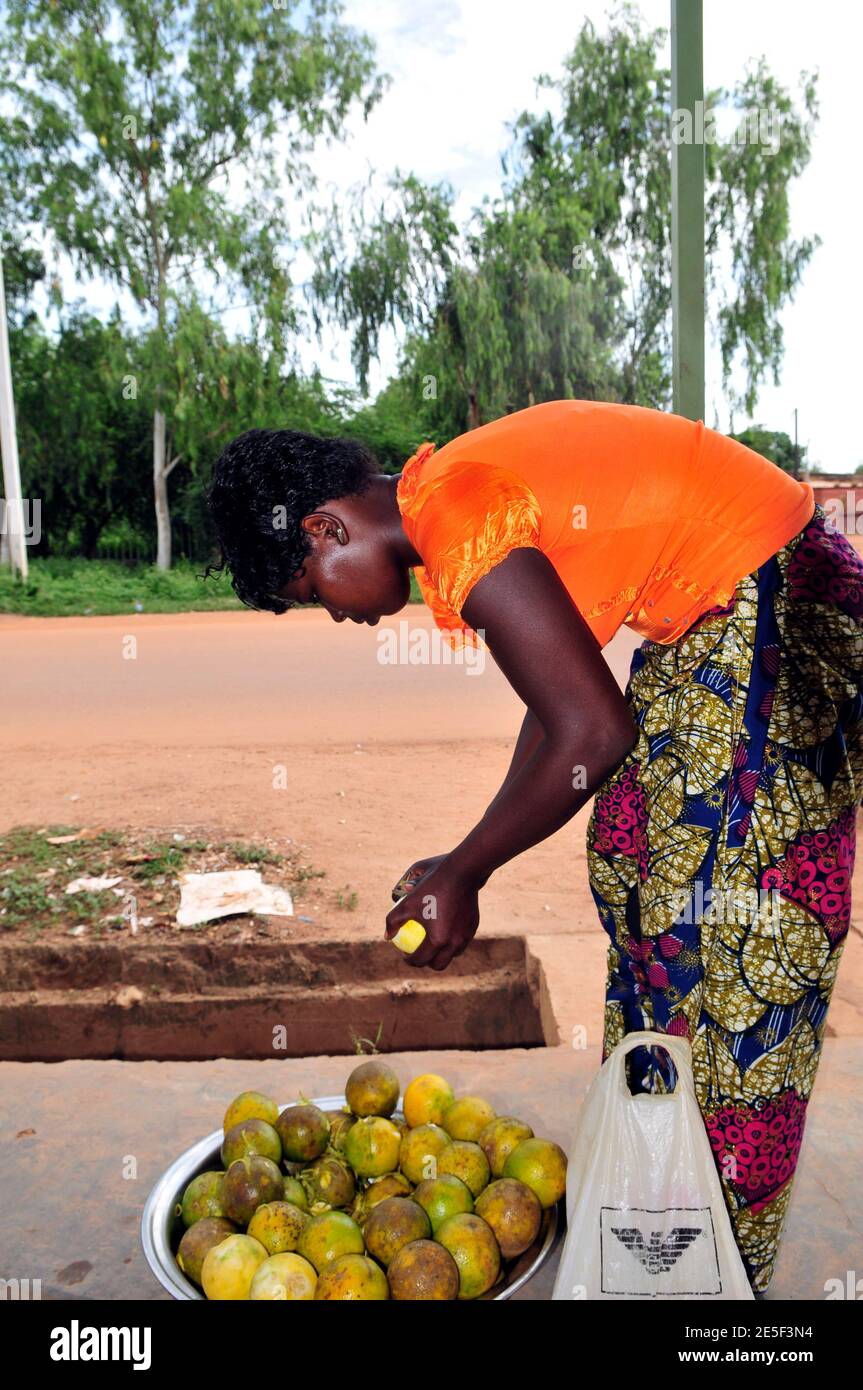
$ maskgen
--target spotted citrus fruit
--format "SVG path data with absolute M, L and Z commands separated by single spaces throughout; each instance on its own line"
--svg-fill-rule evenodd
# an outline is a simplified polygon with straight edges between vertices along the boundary
M 386 1275 L 375 1261 L 360 1253 L 343 1255 L 327 1266 L 320 1274 L 315 1294 L 316 1300 L 344 1301 L 383 1301 L 390 1298 Z
M 402 1301 L 441 1301 L 458 1299 L 460 1286 L 459 1269 L 450 1252 L 432 1240 L 420 1239 L 403 1246 L 397 1253 L 389 1265 L 387 1275 L 392 1299 Z
M 510 1259 L 517 1257 L 532 1245 L 540 1229 L 542 1218 L 542 1207 L 536 1194 L 522 1182 L 507 1177 L 493 1182 L 476 1198 L 475 1211 L 491 1228 L 495 1235 L 503 1258 Z
M 413 1079 L 405 1091 L 403 1101 L 403 1111 L 408 1125 L 412 1128 L 422 1124 L 430 1123 L 441 1124 L 444 1114 L 455 1098 L 452 1088 L 444 1078 L 430 1072 Z
M 472 1141 L 453 1140 L 441 1152 L 437 1160 L 437 1171 L 439 1176 L 449 1174 L 462 1179 L 475 1198 L 488 1183 L 490 1178 L 490 1169 L 484 1153 L 480 1146 Z
M 388 1117 L 396 1108 L 400 1092 L 400 1083 L 393 1069 L 379 1059 L 372 1059 L 356 1067 L 348 1078 L 345 1090 L 346 1101 L 354 1115 L 361 1117 L 374 1115 Z
M 259 1265 L 251 1281 L 249 1297 L 253 1301 L 310 1301 L 314 1299 L 318 1278 L 316 1271 L 308 1261 L 296 1253 L 282 1252 L 272 1256 Z
M 443 1127 L 430 1123 L 420 1125 L 413 1129 L 409 1129 L 402 1139 L 399 1152 L 399 1167 L 412 1183 L 419 1183 L 437 1175 L 437 1157 L 451 1141 L 451 1137 Z
M 344 1143 L 344 1156 L 357 1176 L 365 1178 L 379 1177 L 398 1168 L 401 1135 L 397 1127 L 384 1117 L 370 1116 L 358 1119 L 348 1132 Z
M 500 1253 L 494 1233 L 486 1222 L 474 1214 L 465 1213 L 448 1218 L 437 1230 L 435 1238 L 452 1256 L 459 1270 L 459 1298 L 465 1300 L 477 1298 L 489 1290 L 496 1283 L 500 1270 Z
M 525 1139 L 534 1137 L 532 1129 L 525 1123 L 513 1117 L 507 1116 L 499 1116 L 489 1122 L 481 1132 L 477 1141 L 485 1153 L 488 1160 L 492 1176 L 496 1178 L 502 1177 L 506 1160 L 514 1148 Z
M 223 1122 L 223 1130 L 225 1134 L 235 1125 L 249 1119 L 260 1119 L 275 1127 L 279 1113 L 279 1107 L 275 1101 L 259 1092 L 250 1090 L 240 1094 L 231 1102 L 226 1111 Z
M 214 1301 L 235 1301 L 248 1300 L 252 1280 L 257 1269 L 267 1258 L 267 1251 L 260 1242 L 246 1234 L 230 1235 L 207 1252 L 202 1265 L 202 1286 L 207 1299 Z
M 535 1138 L 523 1140 L 509 1155 L 504 1166 L 504 1177 L 517 1179 L 533 1190 L 543 1208 L 549 1208 L 562 1197 L 566 1189 L 566 1175 L 567 1161 L 563 1150 L 552 1141 Z
M 477 1141 L 481 1132 L 495 1117 L 494 1108 L 480 1096 L 465 1096 L 456 1099 L 446 1111 L 441 1125 L 453 1139 Z

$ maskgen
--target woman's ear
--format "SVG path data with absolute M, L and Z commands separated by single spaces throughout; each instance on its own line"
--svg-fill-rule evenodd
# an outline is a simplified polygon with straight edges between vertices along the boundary
M 301 526 L 307 533 L 317 537 L 325 538 L 331 536 L 335 538 L 339 544 L 344 545 L 348 543 L 348 536 L 344 524 L 336 517 L 328 513 L 316 512 L 310 514 L 302 519 Z

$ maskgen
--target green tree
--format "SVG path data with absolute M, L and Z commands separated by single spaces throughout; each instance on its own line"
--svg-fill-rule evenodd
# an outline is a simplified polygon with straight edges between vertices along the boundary
M 404 197 L 399 214 L 373 206 L 325 238 L 319 265 L 319 294 L 336 307 L 339 323 L 354 330 L 354 358 L 361 375 L 375 351 L 381 327 L 397 318 L 408 328 L 403 368 L 430 433 L 448 435 L 555 395 L 593 397 L 661 407 L 670 405 L 671 256 L 670 252 L 672 120 L 669 71 L 659 61 L 665 31 L 644 28 L 635 9 L 625 4 L 611 16 L 604 33 L 585 21 L 558 77 L 542 76 L 538 83 L 552 95 L 549 110 L 524 112 L 512 123 L 501 195 L 485 202 L 459 235 L 449 220 L 452 194 L 444 188 Z M 711 316 L 719 337 L 726 388 L 734 401 L 733 371 L 739 361 L 746 377 L 740 399 L 750 413 L 766 376 L 779 376 L 783 345 L 780 317 L 817 245 L 817 238 L 791 238 L 788 189 L 809 160 L 811 130 L 817 114 L 814 79 L 804 76 L 797 105 L 760 62 L 731 91 L 715 90 L 706 97 L 708 111 L 725 112 L 740 130 L 719 138 L 719 123 L 710 124 L 707 148 L 706 227 Z M 765 113 L 767 126 L 752 126 L 751 113 Z M 423 278 L 417 281 L 418 252 L 425 257 Z M 430 222 L 427 199 L 440 209 Z M 390 282 L 379 272 L 384 259 Z
M 805 468 L 806 446 L 794 444 L 789 435 L 785 432 L 770 430 L 761 425 L 752 425 L 742 432 L 730 436 L 761 455 L 771 460 L 781 468 L 798 478 Z
M 315 186 L 308 158 L 319 137 L 337 138 L 354 103 L 366 114 L 381 92 L 370 41 L 341 23 L 339 0 L 334 0 L 70 0 L 8 0 L 0 45 L 0 89 L 7 103 L 0 138 L 20 217 L 48 230 L 81 271 L 103 277 L 130 292 L 150 318 L 147 388 L 152 405 L 152 472 L 160 568 L 170 566 L 169 476 L 178 463 L 176 445 L 192 395 L 182 361 L 209 355 L 214 341 L 208 324 L 224 306 L 246 305 L 255 333 L 276 353 L 284 353 L 298 313 L 290 275 L 286 189 L 294 206 Z
M 77 309 L 63 315 L 57 334 L 50 335 L 32 318 L 10 331 L 10 347 L 16 390 L 16 411 L 25 495 L 40 499 L 42 518 L 41 553 L 81 553 L 91 559 L 104 530 L 123 517 L 133 529 L 146 532 L 152 509 L 147 506 L 147 418 L 141 403 L 124 396 L 124 384 L 132 380 L 137 348 L 115 314 L 107 324 Z

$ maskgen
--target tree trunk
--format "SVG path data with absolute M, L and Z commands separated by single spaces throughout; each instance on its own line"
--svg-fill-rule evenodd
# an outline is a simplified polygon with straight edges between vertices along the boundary
M 164 412 L 157 408 L 154 413 L 153 440 L 153 465 L 154 497 L 157 533 L 157 556 L 156 563 L 159 570 L 169 570 L 171 566 L 171 529 L 166 468 L 167 464 L 166 451 L 166 421 Z

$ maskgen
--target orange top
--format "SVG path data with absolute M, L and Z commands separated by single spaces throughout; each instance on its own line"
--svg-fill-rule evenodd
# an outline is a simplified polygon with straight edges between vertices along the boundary
M 654 641 L 671 644 L 708 608 L 728 603 L 738 580 L 760 566 L 806 525 L 814 510 L 814 491 L 743 445 L 684 417 L 629 405 L 565 399 L 528 408 L 457 437 L 439 450 L 427 442 L 406 462 L 396 491 L 406 534 L 425 563 L 415 571 L 423 596 L 452 645 L 478 641 L 459 613 L 472 585 L 516 547 L 536 547 L 546 554 L 602 647 L 623 623 Z

